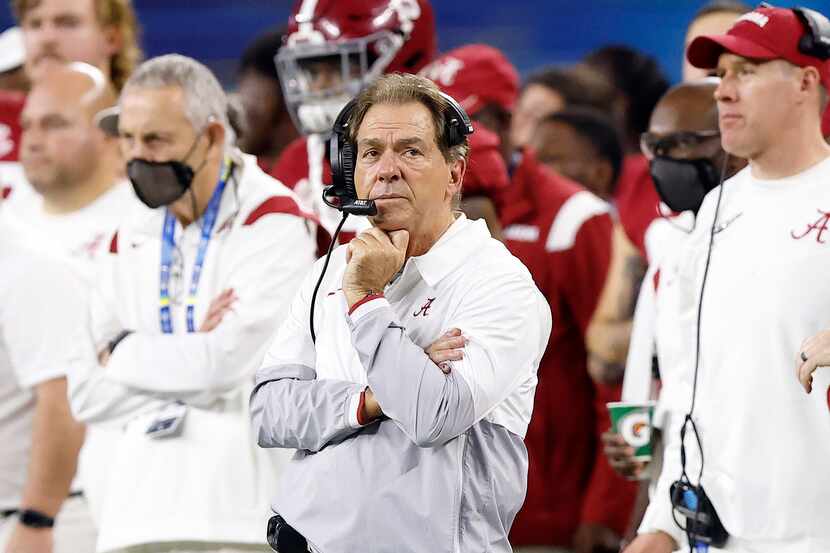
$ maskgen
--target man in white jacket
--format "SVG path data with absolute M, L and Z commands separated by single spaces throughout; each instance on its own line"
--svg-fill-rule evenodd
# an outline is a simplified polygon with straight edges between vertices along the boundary
M 830 528 L 827 524 L 827 507 L 830 503 L 830 430 L 828 406 L 823 394 L 805 395 L 792 371 L 802 338 L 828 326 L 830 295 L 826 277 L 830 268 L 826 233 L 830 219 L 830 149 L 821 136 L 820 117 L 830 84 L 829 48 L 821 46 L 820 27 L 830 25 L 820 14 L 764 6 L 739 18 L 726 35 L 698 37 L 689 47 L 688 56 L 693 65 L 716 69 L 722 80 L 715 91 L 723 149 L 750 162 L 746 168 L 708 195 L 699 211 L 695 230 L 685 245 L 678 273 L 678 301 L 701 303 L 699 359 L 693 417 L 703 446 L 703 469 L 691 429 L 686 439 L 687 471 L 694 486 L 699 480 L 730 537 L 719 551 L 765 553 L 810 553 L 830 550 Z M 662 475 L 637 537 L 625 553 L 670 552 L 687 539 L 674 521 L 668 488 L 680 475 L 679 435 L 669 432 Z M 675 409 L 684 414 L 692 401 L 688 394 L 677 394 Z M 825 390 L 830 382 L 830 374 L 815 373 L 813 387 Z M 685 351 L 696 352 L 693 332 L 684 333 Z M 706 271 L 705 293 L 700 292 Z
M 331 254 L 331 266 L 322 278 L 322 260 L 308 275 L 257 374 L 250 410 L 260 446 L 297 449 L 280 482 L 272 507 L 288 526 L 268 529 L 283 553 L 312 551 L 326 553 L 393 553 L 509 552 L 508 532 L 525 497 L 528 461 L 524 438 L 532 411 L 538 366 L 550 336 L 551 310 L 523 264 L 490 235 L 483 221 L 472 222 L 452 209 L 463 182 L 470 129 L 460 108 L 449 103 L 430 80 L 412 75 L 396 74 L 382 76 L 358 95 L 347 117 L 347 135 L 341 138 L 354 146 L 354 160 L 344 160 L 343 167 L 352 167 L 357 194 L 377 203 L 371 228 Z M 449 359 L 449 370 L 440 367 L 429 351 L 441 337 L 454 335 L 463 354 Z M 314 287 L 320 278 L 319 293 L 314 300 Z M 291 549 L 289 540 L 302 545 Z
M 109 257 L 92 302 L 92 335 L 100 364 L 70 374 L 70 401 L 76 416 L 92 425 L 108 425 L 120 432 L 108 457 L 108 480 L 100 520 L 98 552 L 262 551 L 266 546 L 262 528 L 267 516 L 268 494 L 279 471 L 280 457 L 256 448 L 247 420 L 247 399 L 268 338 L 275 332 L 290 299 L 315 258 L 315 222 L 299 206 L 293 194 L 258 168 L 254 159 L 230 148 L 226 96 L 210 70 L 188 57 L 169 55 L 147 61 L 133 74 L 122 93 L 117 124 L 127 172 L 137 196 L 153 210 L 125 222 L 109 241 Z

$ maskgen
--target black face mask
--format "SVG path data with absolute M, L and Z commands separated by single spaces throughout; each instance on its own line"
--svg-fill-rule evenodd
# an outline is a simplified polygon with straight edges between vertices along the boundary
M 144 204 L 153 209 L 171 204 L 183 196 L 190 189 L 194 176 L 206 164 L 206 158 L 195 171 L 186 162 L 192 153 L 201 135 L 199 135 L 182 161 L 174 160 L 162 162 L 156 162 L 138 158 L 130 160 L 127 165 L 127 174 L 137 196 Z
M 650 163 L 650 172 L 661 200 L 674 212 L 692 211 L 696 214 L 700 207 L 706 194 L 720 183 L 719 172 L 709 159 L 679 159 L 657 156 Z

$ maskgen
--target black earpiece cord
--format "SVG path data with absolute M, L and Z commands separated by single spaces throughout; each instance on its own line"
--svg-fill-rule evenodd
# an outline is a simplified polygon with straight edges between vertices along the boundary
M 316 344 L 316 336 L 314 328 L 314 318 L 315 306 L 317 294 L 327 270 L 333 250 L 337 242 L 338 237 L 345 222 L 349 214 L 344 212 L 340 222 L 336 228 L 327 252 L 325 261 L 320 275 L 314 289 L 311 302 L 309 318 L 309 325 L 312 341 Z
M 729 154 L 725 152 L 721 172 L 717 200 L 711 228 L 707 253 L 698 301 L 696 325 L 696 345 L 692 397 L 689 411 L 685 416 L 680 432 L 681 482 L 690 483 L 686 469 L 686 459 L 685 438 L 687 427 L 691 426 L 700 454 L 700 468 L 698 476 L 698 486 L 700 486 L 704 465 L 704 456 L 702 442 L 695 423 L 692 417 L 695 409 L 700 357 L 702 309 L 704 293 L 710 266 L 714 237 L 716 233 L 720 208 L 723 192 L 723 185 L 729 165 Z M 695 516 L 699 517 L 702 500 L 698 497 Z M 693 553 L 693 544 L 690 538 L 689 543 L 689 552 Z

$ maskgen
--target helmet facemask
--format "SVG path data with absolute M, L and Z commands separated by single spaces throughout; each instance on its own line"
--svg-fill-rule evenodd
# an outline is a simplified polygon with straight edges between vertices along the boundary
M 280 49 L 275 59 L 283 90 L 284 100 L 296 127 L 305 135 L 318 133 L 325 134 L 330 132 L 337 115 L 346 103 L 372 82 L 382 75 L 404 43 L 404 37 L 396 32 L 385 30 L 368 36 L 335 42 L 303 41 L 290 41 Z

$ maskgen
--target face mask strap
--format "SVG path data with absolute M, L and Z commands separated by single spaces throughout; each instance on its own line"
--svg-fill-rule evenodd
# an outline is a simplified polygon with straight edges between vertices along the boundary
M 205 133 L 206 132 L 206 128 L 198 133 L 193 142 L 191 146 L 184 157 L 179 162 L 183 164 L 186 164 L 195 151 L 198 142 Z M 204 167 L 207 161 L 207 153 L 199 165 L 199 166 L 193 170 L 194 176 Z
M 198 133 L 186 155 L 179 163 L 186 165 L 190 157 L 194 152 L 199 141 L 206 132 L 206 128 Z M 197 219 L 198 208 L 195 193 L 191 185 L 187 190 L 191 199 L 191 204 L 194 223 Z M 207 151 L 199 166 L 193 169 L 193 177 L 195 177 L 202 169 L 206 164 L 207 160 Z M 212 121 L 212 117 L 208 120 L 208 124 Z

